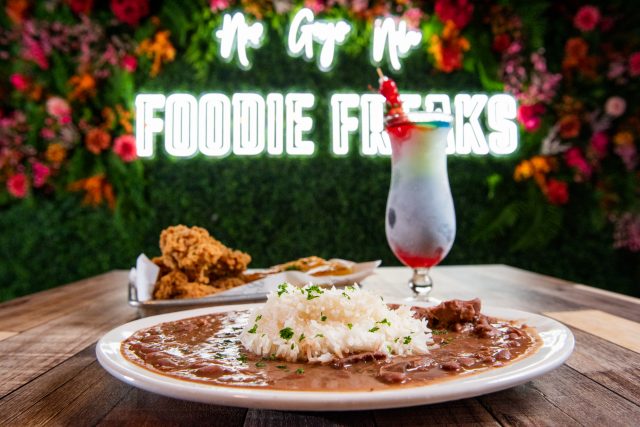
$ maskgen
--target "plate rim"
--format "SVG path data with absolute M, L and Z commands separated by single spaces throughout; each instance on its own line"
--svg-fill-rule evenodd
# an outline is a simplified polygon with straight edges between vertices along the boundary
M 126 331 L 136 331 L 159 323 L 216 313 L 254 308 L 262 303 L 251 303 L 208 307 L 156 315 L 131 321 L 114 328 L 102 336 L 96 345 L 96 357 L 101 366 L 114 377 L 134 387 L 172 398 L 219 405 L 263 409 L 298 411 L 305 410 L 340 411 L 396 408 L 439 403 L 482 395 L 510 388 L 536 378 L 561 366 L 571 354 L 575 345 L 575 339 L 569 328 L 554 319 L 534 313 L 507 308 L 491 306 L 483 307 L 482 312 L 489 315 L 514 320 L 522 320 L 537 328 L 541 325 L 546 327 L 539 334 L 543 340 L 542 346 L 533 354 L 502 367 L 450 380 L 414 387 L 402 387 L 390 390 L 364 391 L 306 391 L 250 388 L 222 386 L 193 382 L 170 377 L 145 369 L 124 358 L 119 351 L 121 341 L 127 338 Z M 545 342 L 546 333 L 556 330 L 555 343 L 550 336 Z M 406 301 L 390 299 L 390 303 L 408 304 Z M 419 306 L 432 305 L 417 301 L 410 304 Z M 117 351 L 113 350 L 117 342 Z

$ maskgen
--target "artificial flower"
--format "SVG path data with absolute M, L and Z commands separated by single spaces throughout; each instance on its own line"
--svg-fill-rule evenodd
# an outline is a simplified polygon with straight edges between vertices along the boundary
M 148 0 L 111 0 L 110 5 L 111 9 L 115 16 L 119 21 L 132 26 L 138 25 L 141 19 L 148 15 L 149 11 L 149 4 Z
M 121 67 L 126 71 L 132 73 L 136 71 L 137 67 L 137 60 L 135 56 L 127 54 L 127 55 L 123 56 L 122 60 L 121 61 Z
M 580 30 L 584 32 L 592 31 L 598 24 L 600 20 L 601 16 L 599 9 L 597 7 L 589 5 L 585 5 L 580 8 L 576 14 L 573 22 L 575 27 Z
M 23 46 L 21 55 L 23 59 L 34 62 L 36 64 L 43 70 L 48 70 L 49 68 L 48 53 L 45 48 L 40 42 L 35 39 L 31 37 L 25 37 L 23 41 Z
M 505 53 L 510 46 L 512 41 L 510 36 L 506 32 L 501 34 L 497 34 L 494 38 L 492 44 L 492 49 L 499 53 Z
M 595 132 L 591 138 L 590 142 L 590 146 L 593 151 L 596 155 L 600 159 L 605 157 L 607 152 L 607 148 L 609 144 L 609 138 L 605 132 Z
M 565 45 L 565 57 L 563 61 L 563 68 L 570 68 L 577 67 L 587 56 L 589 47 L 586 42 L 582 38 L 578 37 L 568 39 Z
M 316 15 L 323 12 L 327 7 L 325 0 L 305 0 L 304 2 L 304 6 L 309 9 Z
M 30 5 L 29 0 L 8 0 L 6 4 L 5 9 L 6 14 L 13 23 L 19 25 L 23 23 L 27 16 Z
M 530 160 L 532 166 L 535 172 L 536 173 L 545 174 L 551 171 L 551 164 L 548 157 L 544 156 L 533 156 Z
M 133 127 L 131 122 L 132 118 L 132 112 L 127 110 L 118 104 L 115 108 L 119 118 L 118 122 L 124 129 L 126 133 L 131 134 L 133 131 Z
M 623 214 L 615 216 L 613 220 L 614 224 L 614 248 L 625 248 L 633 252 L 636 252 L 640 251 L 640 214 L 634 214 L 630 212 L 624 212 Z
M 36 161 L 32 164 L 33 180 L 33 186 L 36 188 L 42 187 L 44 185 L 51 174 L 51 169 L 47 166 L 42 163 Z
M 615 118 L 620 117 L 625 112 L 626 108 L 626 101 L 622 98 L 618 96 L 615 96 L 608 98 L 605 104 L 605 111 L 610 117 Z
M 459 31 L 453 22 L 449 20 L 446 23 L 441 36 L 434 34 L 431 39 L 431 44 L 428 50 L 434 57 L 436 68 L 444 72 L 449 73 L 462 68 L 463 64 L 463 53 L 471 48 L 467 39 L 459 35 Z
M 106 201 L 107 205 L 113 210 L 115 207 L 115 198 L 112 185 L 109 183 L 104 175 L 99 174 L 91 177 L 79 180 L 72 183 L 68 186 L 70 191 L 85 191 L 85 195 L 83 199 L 83 204 L 93 206 L 97 206 Z
M 93 8 L 93 4 L 94 0 L 68 0 L 67 2 L 71 10 L 76 14 L 83 14 L 88 15 Z
M 520 104 L 517 111 L 517 117 L 518 121 L 522 124 L 527 132 L 532 132 L 536 131 L 539 127 L 542 121 L 541 117 L 545 110 L 544 104 L 537 103 L 532 105 Z
M 623 144 L 619 144 L 615 146 L 614 151 L 621 159 L 625 166 L 628 171 L 634 171 L 638 163 L 637 151 L 634 144 L 625 143 Z
M 583 155 L 581 151 L 578 147 L 573 147 L 565 152 L 565 161 L 568 166 L 576 170 L 579 174 L 587 179 L 591 177 L 592 171 L 591 167 Z
M 88 151 L 96 155 L 100 154 L 104 150 L 108 149 L 110 145 L 111 140 L 111 136 L 105 131 L 99 128 L 93 128 L 88 131 L 85 137 L 85 145 Z
M 155 34 L 153 40 L 149 39 L 146 39 L 141 42 L 138 48 L 138 52 L 152 59 L 151 76 L 153 77 L 157 76 L 160 71 L 162 64 L 173 61 L 175 57 L 176 51 L 170 40 L 170 32 L 167 30 L 164 31 L 160 31 Z
M 532 165 L 529 160 L 522 160 L 516 167 L 514 171 L 514 180 L 518 182 L 525 180 L 533 176 L 534 170 Z
M 210 3 L 209 3 L 211 11 L 216 12 L 222 11 L 227 9 L 231 6 L 229 0 L 210 0 Z
M 549 179 L 546 185 L 545 191 L 545 195 L 551 204 L 558 205 L 566 204 L 569 199 L 568 186 L 566 182 L 554 179 Z
M 559 122 L 559 134 L 562 138 L 567 139 L 575 138 L 580 134 L 581 124 L 580 120 L 576 114 L 569 114 L 562 117 Z
M 45 152 L 45 157 L 50 163 L 58 165 L 62 163 L 65 159 L 67 154 L 67 150 L 62 144 L 58 143 L 49 144 Z
M 631 53 L 629 60 L 629 75 L 633 77 L 640 75 L 640 52 L 636 52 L 632 54 Z
M 12 85 L 17 91 L 22 92 L 27 91 L 30 85 L 30 81 L 28 77 L 19 73 L 15 73 L 10 76 L 9 80 Z
M 24 198 L 27 196 L 29 184 L 27 176 L 23 173 L 17 173 L 10 176 L 6 183 L 7 190 L 13 197 L 20 198 Z
M 90 97 L 95 96 L 96 92 L 96 80 L 91 74 L 87 73 L 83 73 L 79 75 L 72 76 L 69 81 L 70 84 L 73 88 L 69 95 L 69 99 L 74 100 L 86 101 Z
M 129 134 L 130 135 L 122 135 L 116 138 L 114 142 L 113 151 L 125 162 L 130 162 L 136 160 L 137 156 L 135 137 Z
M 405 11 L 402 17 L 407 23 L 408 27 L 414 29 L 419 29 L 421 20 L 424 13 L 418 8 L 414 7 Z
M 468 0 L 436 0 L 435 7 L 435 13 L 443 23 L 452 22 L 457 29 L 461 30 L 468 25 L 472 18 L 474 7 L 472 3 Z
M 616 134 L 613 139 L 614 143 L 617 145 L 633 145 L 634 141 L 634 139 L 632 133 L 628 131 L 623 131 L 616 133 Z
M 60 97 L 55 96 L 48 99 L 45 106 L 47 113 L 57 119 L 59 123 L 67 123 L 70 121 L 71 113 L 71 108 L 66 100 Z

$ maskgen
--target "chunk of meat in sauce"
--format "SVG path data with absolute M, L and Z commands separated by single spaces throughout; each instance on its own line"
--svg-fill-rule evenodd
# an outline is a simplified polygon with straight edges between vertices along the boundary
M 387 354 L 380 352 L 365 352 L 347 356 L 333 361 L 332 366 L 337 369 L 346 367 L 354 364 L 359 362 L 368 361 L 383 360 L 387 358 Z
M 481 313 L 481 302 L 479 298 L 467 301 L 459 300 L 453 300 L 445 301 L 436 306 L 430 307 L 412 307 L 415 313 L 414 317 L 428 319 L 428 326 L 432 329 L 444 329 L 455 332 L 460 332 L 467 326 L 472 327 L 475 334 L 482 338 L 493 338 L 500 333 L 491 323 L 497 320 L 482 314 Z

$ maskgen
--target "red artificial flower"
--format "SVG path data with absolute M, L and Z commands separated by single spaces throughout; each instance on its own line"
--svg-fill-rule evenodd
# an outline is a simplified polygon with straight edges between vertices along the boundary
M 576 14 L 574 18 L 574 26 L 578 29 L 585 32 L 594 30 L 598 24 L 601 18 L 600 12 L 598 8 L 590 5 L 586 5 L 581 7 Z
M 580 120 L 577 115 L 573 114 L 569 114 L 561 118 L 559 124 L 559 133 L 562 138 L 567 139 L 575 138 L 579 135 L 581 128 L 581 124 Z
M 549 179 L 546 185 L 546 189 L 545 194 L 548 200 L 551 204 L 558 205 L 567 204 L 569 197 L 568 190 L 568 186 L 566 182 L 553 179 Z
M 129 25 L 134 26 L 138 25 L 141 19 L 148 15 L 149 11 L 149 0 L 111 0 L 110 3 L 111 9 L 118 20 Z
M 33 179 L 34 183 L 34 187 L 38 188 L 43 186 L 45 184 L 51 173 L 51 169 L 47 166 L 37 161 L 32 164 Z
M 7 0 L 5 8 L 5 12 L 8 17 L 13 23 L 18 25 L 22 24 L 27 17 L 31 3 L 27 0 Z
M 24 173 L 18 173 L 13 175 L 7 180 L 6 184 L 8 192 L 13 196 L 17 198 L 23 198 L 27 196 L 28 190 L 28 185 L 29 185 L 27 177 Z
M 122 68 L 126 71 L 132 73 L 136 71 L 137 67 L 137 60 L 135 56 L 126 54 L 123 58 L 122 57 L 121 64 Z
M 511 44 L 511 37 L 506 33 L 495 35 L 492 45 L 493 50 L 499 53 L 504 53 L 508 49 Z
M 592 172 L 592 168 L 587 161 L 578 147 L 571 147 L 565 154 L 565 161 L 569 167 L 576 169 L 581 175 L 587 178 L 591 176 Z
M 133 161 L 137 159 L 137 154 L 135 138 L 133 135 L 122 135 L 115 139 L 113 147 L 113 151 L 125 162 L 129 162 Z
M 539 127 L 541 123 L 541 116 L 545 113 L 545 109 L 544 105 L 540 103 L 530 105 L 522 104 L 518 107 L 517 116 L 518 121 L 522 124 L 527 132 L 535 132 Z
M 28 90 L 30 83 L 30 81 L 28 77 L 22 74 L 18 73 L 15 73 L 10 76 L 10 82 L 18 92 L 24 92 Z
M 91 11 L 93 7 L 93 0 L 68 0 L 67 2 L 71 10 L 76 14 L 83 14 L 88 15 Z
M 630 56 L 629 61 L 629 74 L 634 77 L 640 75 L 640 52 L 635 52 Z
M 473 4 L 471 4 L 469 0 L 437 0 L 435 6 L 435 12 L 439 19 L 444 23 L 451 20 L 459 30 L 461 30 L 468 25 L 472 17 L 474 8 Z

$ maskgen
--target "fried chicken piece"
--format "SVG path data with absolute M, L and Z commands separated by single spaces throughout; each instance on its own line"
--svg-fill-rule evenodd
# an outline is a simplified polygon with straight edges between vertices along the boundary
M 187 276 L 178 270 L 174 270 L 160 278 L 157 282 L 155 286 L 153 295 L 155 299 L 173 299 L 196 298 L 202 297 L 222 290 L 215 287 L 194 282 L 189 282 Z
M 211 282 L 211 287 L 214 287 L 218 291 L 226 290 L 242 285 L 246 283 L 240 275 L 236 277 L 226 277 L 217 279 Z
M 248 254 L 237 250 L 228 250 L 227 253 L 220 257 L 216 264 L 212 265 L 209 273 L 212 280 L 223 277 L 240 276 L 246 269 L 252 258 Z

